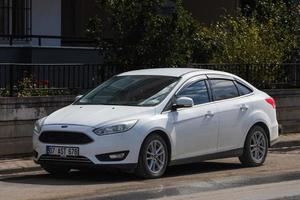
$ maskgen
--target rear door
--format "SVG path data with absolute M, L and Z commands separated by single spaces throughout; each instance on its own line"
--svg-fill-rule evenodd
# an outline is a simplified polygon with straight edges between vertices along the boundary
M 210 77 L 209 81 L 212 93 L 213 99 L 217 108 L 217 112 L 216 114 L 220 121 L 219 124 L 219 132 L 218 147 L 218 151 L 225 151 L 234 149 L 238 148 L 245 132 L 244 128 L 245 120 L 247 120 L 249 113 L 250 106 L 249 106 L 247 97 L 243 95 L 239 90 L 236 82 L 233 78 L 225 76 L 224 77 L 216 76 L 208 76 Z

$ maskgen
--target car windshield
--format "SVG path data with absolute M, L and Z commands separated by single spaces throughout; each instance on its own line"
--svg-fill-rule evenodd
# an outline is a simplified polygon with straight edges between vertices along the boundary
M 86 104 L 99 105 L 115 105 L 138 106 L 154 106 L 162 102 L 169 93 L 173 88 L 179 79 L 178 77 L 159 76 L 133 75 L 128 76 L 116 76 L 110 79 L 99 86 L 83 97 L 78 101 L 74 104 L 81 104 L 88 105 Z

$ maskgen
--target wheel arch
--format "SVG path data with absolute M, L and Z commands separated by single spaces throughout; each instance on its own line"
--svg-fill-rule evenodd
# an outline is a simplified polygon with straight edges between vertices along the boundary
M 257 121 L 259 122 L 254 123 L 249 129 L 247 133 L 246 137 L 244 141 L 244 145 L 246 141 L 246 139 L 251 129 L 256 126 L 259 126 L 264 129 L 267 135 L 268 143 L 269 148 L 270 146 L 270 131 L 266 123 L 262 121 Z

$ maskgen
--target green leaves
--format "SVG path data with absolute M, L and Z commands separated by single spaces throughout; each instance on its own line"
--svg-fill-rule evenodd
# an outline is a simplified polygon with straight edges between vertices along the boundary
M 98 47 L 103 50 L 105 63 L 107 65 L 114 65 L 121 66 L 126 69 L 138 66 L 146 67 L 173 66 L 187 63 L 191 61 L 194 47 L 193 38 L 196 34 L 198 29 L 198 25 L 188 12 L 183 7 L 180 0 L 174 2 L 162 0 L 147 0 L 143 1 L 135 0 L 98 0 L 98 5 L 105 13 L 104 18 L 96 17 L 89 25 L 88 34 L 98 40 Z M 175 8 L 171 7 L 175 4 Z
M 208 53 L 208 61 L 214 63 L 229 63 L 252 64 L 265 64 L 269 63 L 276 64 L 286 62 L 292 62 L 291 53 L 296 47 L 297 36 L 299 39 L 299 32 L 295 32 L 295 27 L 300 27 L 299 20 L 299 13 L 286 3 L 282 0 L 272 1 L 274 0 L 258 0 L 253 7 L 248 7 L 246 13 L 240 13 L 236 16 L 226 16 L 217 24 L 209 28 L 202 28 L 200 32 L 201 39 Z
M 300 58 L 300 8 L 299 3 L 285 0 L 266 0 L 250 1 L 234 16 L 224 16 L 219 22 L 206 27 L 199 25 L 182 5 L 182 0 L 112 0 L 97 0 L 99 8 L 99 15 L 90 22 L 87 32 L 90 37 L 96 39 L 98 47 L 104 56 L 104 64 L 110 66 L 118 66 L 124 70 L 128 70 L 134 67 L 161 67 L 184 65 L 191 63 L 229 63 L 252 64 L 276 64 L 286 62 L 299 62 Z

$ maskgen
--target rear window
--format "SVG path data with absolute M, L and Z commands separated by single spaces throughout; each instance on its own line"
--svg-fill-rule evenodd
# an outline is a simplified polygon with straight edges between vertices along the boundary
M 252 90 L 243 84 L 242 84 L 238 82 L 236 82 L 236 85 L 239 91 L 240 95 L 244 95 L 252 93 Z
M 232 98 L 239 96 L 238 91 L 233 81 L 229 80 L 221 79 L 214 79 L 210 80 L 214 100 L 220 100 Z

